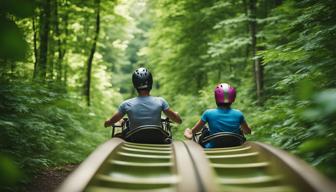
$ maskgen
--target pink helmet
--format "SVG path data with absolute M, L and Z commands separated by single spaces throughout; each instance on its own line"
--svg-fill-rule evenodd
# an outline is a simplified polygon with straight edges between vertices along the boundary
M 228 84 L 226 83 L 222 83 L 217 85 L 214 91 L 216 103 L 233 103 L 235 100 L 236 95 L 236 91 L 234 87 L 232 87 Z

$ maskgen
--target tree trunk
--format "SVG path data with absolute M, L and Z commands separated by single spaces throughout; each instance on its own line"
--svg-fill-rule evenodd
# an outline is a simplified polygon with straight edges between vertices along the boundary
M 257 36 L 256 38 L 257 32 L 256 12 L 256 0 L 250 0 L 249 3 L 249 23 L 251 42 L 252 56 L 253 60 L 253 64 L 255 80 L 256 93 L 258 104 L 262 104 L 262 75 L 263 77 L 262 71 L 261 60 L 257 58 Z
M 49 17 L 50 19 L 50 0 L 43 0 L 45 1 L 41 1 L 40 26 L 41 26 L 40 31 L 40 47 L 39 62 L 37 66 L 37 78 L 41 80 L 45 80 L 46 76 L 47 67 L 48 49 L 49 38 L 50 24 Z
M 275 5 L 278 6 L 282 4 L 283 0 L 275 0 Z
M 57 39 L 57 48 L 58 56 L 56 66 L 56 78 L 57 82 L 61 82 L 62 81 L 63 71 L 63 59 L 65 55 L 65 51 L 66 37 L 63 41 L 61 38 L 61 33 L 59 27 L 59 22 L 58 17 L 59 19 L 58 8 L 58 0 L 55 0 L 55 5 L 54 14 L 56 19 L 55 20 L 55 31 Z M 67 14 L 68 14 L 67 12 L 63 19 L 65 32 L 65 36 L 67 37 L 68 33 L 67 27 L 68 23 L 68 18 Z
M 246 44 L 245 51 L 245 56 L 244 63 L 247 65 L 245 66 L 250 66 L 250 62 L 249 58 L 250 52 L 250 44 Z M 247 18 L 249 18 L 249 5 L 247 1 L 248 0 L 243 0 L 244 9 L 244 13 Z M 246 33 L 249 34 L 250 32 L 249 23 L 249 19 L 246 23 Z M 253 71 L 252 75 L 254 78 L 254 66 L 252 71 Z
M 50 36 L 48 44 L 48 49 L 47 66 L 47 79 L 52 81 L 54 77 L 54 64 L 55 48 L 55 37 L 54 28 L 53 31 L 50 31 Z M 52 19 L 54 19 L 53 17 Z
M 33 78 L 35 79 L 37 77 L 37 73 L 38 69 L 37 70 L 38 64 L 38 56 L 37 39 L 37 32 L 35 20 L 35 15 L 33 15 L 32 20 L 33 35 L 33 39 L 34 55 L 34 69 Z
M 57 49 L 58 55 L 56 65 L 56 78 L 57 82 L 60 82 L 61 78 L 62 78 L 61 73 L 61 64 L 62 60 L 61 43 L 61 39 L 59 27 L 58 16 L 59 18 L 58 11 L 58 0 L 54 0 L 54 9 L 55 21 L 54 19 L 55 30 L 57 45 Z
M 67 67 L 68 61 L 66 57 L 65 59 L 66 49 L 67 42 L 66 37 L 63 42 L 63 51 L 60 52 L 62 53 L 61 56 L 62 56 L 61 60 L 62 62 L 60 66 L 61 68 L 61 72 L 64 71 L 64 87 L 68 86 L 67 85 L 67 73 L 68 69 L 67 71 L 68 65 Z M 68 16 L 69 12 L 67 11 L 64 17 L 64 30 L 67 38 L 68 34 L 69 36 L 68 23 Z M 65 60 L 64 64 L 63 65 L 63 60 Z
M 64 76 L 63 87 L 66 87 L 67 86 L 68 76 L 68 66 L 65 64 L 63 68 L 64 73 L 63 76 Z M 65 59 L 65 63 L 67 63 L 67 59 Z
M 51 0 L 51 11 L 50 9 L 51 15 L 50 20 L 51 28 L 49 42 L 49 46 L 48 51 L 49 49 L 48 65 L 48 79 L 52 81 L 54 80 L 55 74 L 57 71 L 58 59 L 56 62 L 56 53 L 58 50 L 58 44 L 60 36 L 59 32 L 58 19 L 58 1 L 56 0 Z
M 91 79 L 92 63 L 96 48 L 97 41 L 98 39 L 100 27 L 100 0 L 95 0 L 95 6 L 96 18 L 95 35 L 93 41 L 93 42 L 89 56 L 87 63 L 87 69 L 85 85 L 85 94 L 87 102 L 87 105 L 90 106 L 90 93 Z

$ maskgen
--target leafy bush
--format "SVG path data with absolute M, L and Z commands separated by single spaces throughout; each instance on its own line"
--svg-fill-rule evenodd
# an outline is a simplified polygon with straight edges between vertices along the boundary
M 62 165 L 70 163 L 78 163 L 84 159 L 96 146 L 108 138 L 107 130 L 101 128 L 102 126 L 103 118 L 107 117 L 113 105 L 108 101 L 106 108 L 89 108 L 79 102 L 77 98 L 72 98 L 64 89 L 58 88 L 51 88 L 45 85 L 28 83 L 24 83 L 2 82 L 0 88 L 0 149 L 2 153 L 11 156 L 19 167 L 24 173 L 28 175 L 36 173 L 42 168 Z

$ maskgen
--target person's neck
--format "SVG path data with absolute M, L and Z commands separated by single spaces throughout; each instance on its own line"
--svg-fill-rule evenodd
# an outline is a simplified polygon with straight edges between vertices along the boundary
M 219 109 L 231 109 L 231 107 L 229 106 L 226 107 L 222 106 L 218 106 Z
M 139 96 L 150 96 L 150 92 L 146 90 L 139 90 L 138 95 Z

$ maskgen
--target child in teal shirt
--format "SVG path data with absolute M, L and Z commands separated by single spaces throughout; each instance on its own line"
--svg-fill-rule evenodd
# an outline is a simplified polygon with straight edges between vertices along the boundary
M 241 129 L 244 134 L 250 134 L 251 130 L 245 120 L 243 113 L 240 111 L 235 109 L 231 109 L 231 104 L 235 101 L 236 93 L 235 89 L 228 84 L 223 83 L 218 85 L 217 85 L 214 91 L 215 98 L 217 106 L 217 109 L 209 109 L 205 111 L 201 117 L 201 120 L 191 129 L 187 128 L 184 133 L 184 135 L 187 139 L 191 139 L 193 134 L 198 132 L 204 127 L 206 123 L 208 123 L 210 135 L 220 132 L 229 132 L 239 134 L 241 134 Z M 210 148 L 215 147 L 210 141 L 205 147 Z

